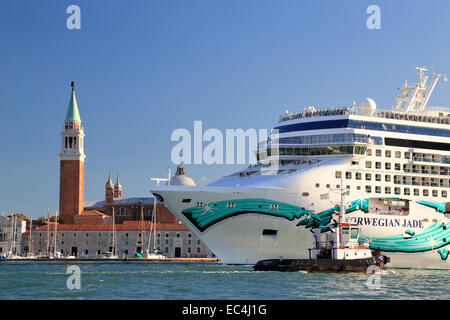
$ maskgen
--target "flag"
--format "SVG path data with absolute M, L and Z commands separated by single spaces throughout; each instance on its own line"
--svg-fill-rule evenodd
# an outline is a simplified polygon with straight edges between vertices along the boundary
M 326 194 L 321 194 L 320 197 L 321 200 L 329 199 L 329 193 L 324 193 Z

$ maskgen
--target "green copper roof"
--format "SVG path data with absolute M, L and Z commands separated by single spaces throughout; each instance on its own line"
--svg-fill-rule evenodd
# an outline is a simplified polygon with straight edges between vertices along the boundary
M 70 100 L 68 110 L 66 116 L 66 121 L 81 121 L 81 120 L 77 104 L 74 90 L 72 89 L 71 99 Z

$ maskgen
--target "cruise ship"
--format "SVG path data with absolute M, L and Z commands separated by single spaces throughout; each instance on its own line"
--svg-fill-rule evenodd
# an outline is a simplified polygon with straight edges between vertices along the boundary
M 373 250 L 382 252 L 391 258 L 390 267 L 415 268 L 450 269 L 449 253 L 450 231 L 450 109 L 439 107 L 426 107 L 438 81 L 443 75 L 433 73 L 431 79 L 426 75 L 427 68 L 417 67 L 418 78 L 416 83 L 410 86 L 406 80 L 400 89 L 395 103 L 391 109 L 378 109 L 370 97 L 342 108 L 317 109 L 311 105 L 298 112 L 287 112 L 281 116 L 269 138 L 258 145 L 256 164 L 204 186 L 159 186 L 150 191 L 226 264 L 252 264 L 265 259 L 299 259 L 308 257 L 308 249 L 312 245 L 311 230 L 321 228 L 321 241 L 330 241 L 332 229 L 344 202 L 344 220 L 360 224 L 360 239 Z

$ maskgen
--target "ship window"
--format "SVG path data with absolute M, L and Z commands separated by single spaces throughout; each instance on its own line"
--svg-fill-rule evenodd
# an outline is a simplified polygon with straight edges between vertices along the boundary
M 404 191 L 404 195 L 410 195 L 410 188 L 405 188 Z
M 375 193 L 381 193 L 381 187 L 380 186 L 376 186 L 375 189 Z
M 381 181 L 381 174 L 376 174 L 375 177 L 376 182 L 377 181 Z
M 319 182 L 318 184 L 317 182 L 315 186 L 317 187 L 315 188 L 317 188 L 321 187 L 320 186 Z
M 385 157 L 386 157 L 390 158 L 391 156 L 391 151 L 390 150 L 386 150 L 385 153 Z
M 349 234 L 349 228 L 348 227 L 344 227 L 343 229 L 342 227 L 342 234 Z
M 447 191 L 443 190 L 442 193 L 442 197 L 446 198 L 447 196 Z
M 366 185 L 365 190 L 367 193 L 371 193 L 371 186 L 367 186 Z
M 386 170 L 390 170 L 391 168 L 391 163 L 387 162 L 386 164 L 385 162 L 385 168 Z
M 401 164 L 399 163 L 395 163 L 395 170 L 401 170 Z
M 390 194 L 391 192 L 391 188 L 389 187 L 385 187 L 385 192 L 386 194 Z
M 381 162 L 376 162 L 375 165 L 376 170 L 377 169 L 381 169 Z
M 400 151 L 396 151 L 395 154 L 395 158 L 401 158 L 401 152 Z
M 309 193 L 307 192 L 303 192 L 302 195 L 304 197 L 308 197 L 309 195 Z
M 390 182 L 391 180 L 391 176 L 389 175 L 385 175 L 385 182 Z
M 414 189 L 414 194 L 415 196 L 419 196 L 420 194 L 419 189 Z
M 203 202 L 197 202 L 196 205 L 198 207 L 203 207 Z
M 226 207 L 229 208 L 235 208 L 235 203 L 233 202 L 229 203 L 228 202 Z
M 270 210 L 278 210 L 279 206 L 278 204 L 270 204 Z
M 382 153 L 380 149 L 377 149 L 376 151 L 376 155 L 377 157 L 381 157 Z
M 277 230 L 269 229 L 265 229 L 262 231 L 262 235 L 275 235 L 277 234 Z
M 434 197 L 438 197 L 438 191 L 436 190 L 432 190 L 432 196 Z
M 191 199 L 187 198 L 183 199 L 182 200 L 183 203 L 187 203 L 191 202 Z
M 326 184 L 326 188 L 330 188 L 330 184 Z
M 401 193 L 401 189 L 399 187 L 395 187 L 394 192 L 397 196 L 398 195 Z
M 366 168 L 371 168 L 372 166 L 372 165 L 371 161 L 366 161 Z
M 358 237 L 358 229 L 356 228 L 351 228 L 351 239 L 357 239 Z
M 356 180 L 361 180 L 362 176 L 360 172 L 356 172 L 355 175 Z
M 429 191 L 426 189 L 424 189 L 423 192 L 423 196 L 429 196 Z
M 405 152 L 404 155 L 405 160 L 406 159 L 410 159 L 410 152 Z
M 365 178 L 368 182 L 369 181 L 371 180 L 371 174 L 370 173 L 366 173 Z
M 366 156 L 371 156 L 372 154 L 372 150 L 371 149 L 367 149 L 366 154 L 368 155 Z
M 341 178 L 341 171 L 336 171 L 335 174 L 336 179 L 337 178 Z
M 350 172 L 346 172 L 346 179 L 352 179 L 352 173 Z

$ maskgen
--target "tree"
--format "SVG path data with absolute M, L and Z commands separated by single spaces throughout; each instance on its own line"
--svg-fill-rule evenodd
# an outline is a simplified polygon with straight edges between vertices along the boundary
M 57 222 L 59 221 L 59 217 L 55 216 L 53 216 L 49 218 L 50 222 Z M 48 219 L 48 217 L 42 216 L 38 218 L 38 221 L 47 221 Z
M 14 215 L 22 219 L 29 221 L 31 219 L 29 218 L 23 214 L 17 214 L 19 213 L 15 214 Z
M 22 219 L 30 221 L 29 220 L 31 219 L 29 218 L 23 214 L 17 213 L 14 214 L 6 216 L 10 218 L 14 217 L 14 216 Z

